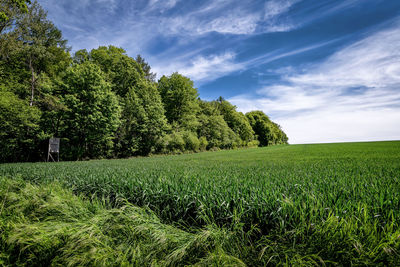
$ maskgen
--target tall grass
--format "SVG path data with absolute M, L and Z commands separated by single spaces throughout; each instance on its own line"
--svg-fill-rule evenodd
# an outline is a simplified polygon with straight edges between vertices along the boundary
M 8 179 L 0 178 L 0 219 L 0 265 L 39 266 L 125 266 L 129 265 L 140 266 L 158 266 L 195 265 L 200 266 L 221 265 L 244 265 L 240 260 L 224 252 L 223 247 L 224 241 L 229 240 L 230 233 L 209 227 L 195 233 L 189 233 L 168 225 L 162 224 L 159 220 L 151 211 L 136 207 L 122 200 L 121 207 L 117 209 L 112 209 L 105 203 L 101 201 L 90 201 L 74 195 L 68 190 L 62 188 L 57 184 L 53 184 L 38 186 L 27 184 L 19 180 L 15 181 Z
M 77 193 L 93 199 L 107 199 L 116 207 L 122 206 L 117 200 L 123 197 L 130 203 L 150 209 L 165 223 L 174 224 L 183 229 L 191 231 L 209 227 L 234 234 L 224 251 L 241 259 L 249 265 L 282 264 L 327 264 L 331 263 L 363 265 L 381 264 L 386 265 L 399 265 L 400 179 L 400 142 L 373 142 L 369 143 L 355 143 L 277 146 L 265 148 L 215 152 L 176 156 L 82 162 L 7 164 L 0 165 L 0 175 L 11 177 L 19 176 L 33 183 L 46 183 L 56 181 Z

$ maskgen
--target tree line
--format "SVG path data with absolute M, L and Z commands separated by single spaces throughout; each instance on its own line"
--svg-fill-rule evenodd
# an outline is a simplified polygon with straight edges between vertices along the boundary
M 71 55 L 69 47 L 61 32 L 47 17 L 47 13 L 36 1 L 32 2 L 24 0 L 1 0 L 0 18 L 0 162 L 27 161 L 43 160 L 46 156 L 49 137 L 61 137 L 61 159 L 68 160 L 95 158 L 113 158 L 160 153 L 179 153 L 187 151 L 199 151 L 254 146 L 264 146 L 287 143 L 288 138 L 279 125 L 270 120 L 268 116 L 261 111 L 254 111 L 244 114 L 237 111 L 236 107 L 221 97 L 214 101 L 201 101 L 197 90 L 190 79 L 178 73 L 161 77 L 158 82 L 148 63 L 139 55 L 135 58 L 129 57 L 124 49 L 113 46 L 102 46 L 91 51 L 80 50 Z

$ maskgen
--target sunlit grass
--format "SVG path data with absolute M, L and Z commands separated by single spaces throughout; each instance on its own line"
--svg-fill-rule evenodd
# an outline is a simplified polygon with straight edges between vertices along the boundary
M 243 264 L 240 260 L 225 253 L 222 247 L 223 241 L 228 239 L 230 233 L 209 227 L 194 233 L 189 233 L 168 225 L 162 224 L 159 220 L 151 211 L 133 206 L 123 201 L 119 209 L 111 209 L 106 203 L 99 201 L 89 201 L 76 196 L 56 184 L 37 186 L 7 179 L 0 178 L 0 203 L 2 203 L 0 211 L 0 265 L 49 266 L 126 266 L 130 265 L 141 266 L 171 266 L 191 264 L 202 266 L 210 266 L 206 263 L 239 266 Z

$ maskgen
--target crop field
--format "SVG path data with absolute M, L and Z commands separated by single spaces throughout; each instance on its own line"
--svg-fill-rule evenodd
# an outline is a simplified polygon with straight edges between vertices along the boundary
M 121 198 L 136 206 L 151 210 L 162 223 L 171 225 L 189 233 L 195 233 L 210 226 L 227 231 L 232 234 L 220 243 L 224 251 L 249 265 L 289 265 L 293 264 L 316 265 L 350 265 L 400 265 L 400 141 L 382 142 L 291 145 L 168 156 L 111 160 L 100 160 L 79 162 L 1 164 L 0 176 L 9 179 L 20 179 L 36 186 L 56 183 L 89 200 L 101 200 L 115 208 L 121 208 Z

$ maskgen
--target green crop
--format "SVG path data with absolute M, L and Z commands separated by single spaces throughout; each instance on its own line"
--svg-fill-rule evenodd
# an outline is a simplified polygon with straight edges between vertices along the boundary
M 95 198 L 106 198 L 115 204 L 121 197 L 133 204 L 150 208 L 165 223 L 173 223 L 183 228 L 200 228 L 211 224 L 244 234 L 252 254 L 245 262 L 251 264 L 272 263 L 318 264 L 332 262 L 347 264 L 399 264 L 400 242 L 400 141 L 386 142 L 354 143 L 276 146 L 271 147 L 170 156 L 116 160 L 104 160 L 81 162 L 0 164 L 0 175 L 11 177 L 17 176 L 35 183 L 44 183 L 56 181 L 78 193 Z

